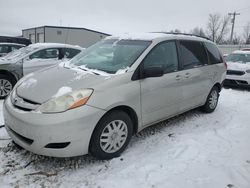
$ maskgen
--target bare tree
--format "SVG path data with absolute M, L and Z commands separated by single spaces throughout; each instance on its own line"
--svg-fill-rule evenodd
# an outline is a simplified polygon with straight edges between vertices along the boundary
M 243 33 L 243 37 L 245 44 L 250 44 L 250 22 L 248 22 L 246 26 L 244 28 Z
M 206 32 L 209 38 L 213 41 L 217 43 L 222 43 L 229 30 L 228 28 L 230 17 L 227 16 L 221 17 L 221 15 L 217 13 L 215 14 L 209 14 L 208 22 L 207 27 L 207 28 Z
M 173 30 L 170 30 L 170 33 L 181 33 L 181 30 L 177 29 Z
M 192 30 L 191 31 L 190 33 L 196 35 L 203 37 L 206 37 L 206 35 L 203 29 L 198 27 L 196 27 Z
M 236 32 L 235 34 L 232 41 L 234 45 L 235 43 L 235 45 L 238 44 L 242 44 L 242 41 L 240 35 L 239 36 Z

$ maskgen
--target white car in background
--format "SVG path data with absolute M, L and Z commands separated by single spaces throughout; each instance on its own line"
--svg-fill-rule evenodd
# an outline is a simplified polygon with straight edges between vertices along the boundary
M 36 43 L 20 49 L 16 51 L 10 53 L 0 59 L 0 99 L 6 97 L 10 92 L 14 86 L 17 81 L 24 76 L 32 72 L 48 67 L 59 64 L 61 62 L 72 58 L 83 50 L 81 47 L 72 45 L 65 44 L 49 43 Z
M 239 50 L 235 51 L 226 57 L 226 61 L 228 66 L 227 71 L 226 79 L 224 83 L 225 86 L 237 86 L 250 87 L 250 51 L 244 50 Z

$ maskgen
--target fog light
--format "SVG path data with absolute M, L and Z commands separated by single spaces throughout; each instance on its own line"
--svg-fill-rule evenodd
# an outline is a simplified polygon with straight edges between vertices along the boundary
M 45 148 L 58 149 L 62 149 L 66 147 L 71 143 L 69 142 L 64 142 L 62 143 L 50 143 L 45 146 Z

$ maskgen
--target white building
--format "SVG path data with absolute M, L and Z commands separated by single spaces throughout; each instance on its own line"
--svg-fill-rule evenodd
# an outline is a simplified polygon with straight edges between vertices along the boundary
M 86 48 L 109 35 L 109 34 L 84 28 L 72 27 L 51 26 L 40 26 L 42 27 L 38 27 L 26 29 L 22 30 L 22 36 L 31 40 L 32 43 L 42 43 L 46 42 L 59 43 L 63 43 L 75 45 L 78 45 Z

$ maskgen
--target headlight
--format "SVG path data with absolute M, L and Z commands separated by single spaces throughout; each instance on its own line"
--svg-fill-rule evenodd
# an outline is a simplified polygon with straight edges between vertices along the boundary
M 61 96 L 56 98 L 53 98 L 47 102 L 41 105 L 36 111 L 43 113 L 57 113 L 62 112 L 85 105 L 93 92 L 93 89 L 81 89 L 83 90 L 74 91 Z
M 250 73 L 250 69 L 249 69 L 245 71 L 248 73 Z

